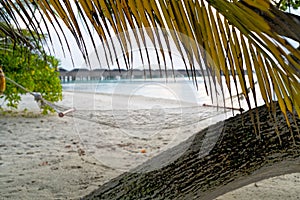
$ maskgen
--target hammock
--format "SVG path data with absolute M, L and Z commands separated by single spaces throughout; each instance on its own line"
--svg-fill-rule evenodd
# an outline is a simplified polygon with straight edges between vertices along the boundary
M 114 110 L 75 110 L 75 112 L 69 112 L 64 116 L 71 116 L 78 119 L 96 123 L 99 124 L 117 128 L 128 129 L 134 131 L 139 131 L 144 129 L 144 131 L 150 131 L 160 129 L 170 129 L 177 128 L 194 124 L 211 118 L 230 111 L 231 110 L 225 109 L 226 110 L 220 109 L 219 110 L 200 106 L 194 106 L 192 107 L 185 107 L 154 109 L 138 109 L 126 110 L 122 109 Z
M 201 106 L 184 107 L 155 109 L 138 109 L 126 110 L 122 109 L 118 110 L 78 110 L 74 108 L 57 105 L 44 99 L 40 93 L 30 91 L 26 88 L 8 77 L 4 77 L 10 82 L 33 96 L 35 101 L 42 107 L 46 105 L 50 107 L 61 117 L 67 116 L 107 126 L 119 128 L 127 128 L 134 131 L 134 130 L 139 131 L 143 129 L 150 131 L 160 129 L 171 129 L 194 124 L 230 111 L 231 110 L 238 110 L 235 108 L 216 106 L 204 104 Z

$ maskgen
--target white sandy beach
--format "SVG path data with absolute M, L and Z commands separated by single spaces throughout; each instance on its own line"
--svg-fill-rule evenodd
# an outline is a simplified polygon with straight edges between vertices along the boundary
M 96 189 L 104 183 L 126 171 L 128 171 L 156 155 L 188 138 L 195 133 L 211 124 L 230 116 L 230 112 L 226 113 L 208 108 L 200 107 L 194 104 L 176 101 L 135 96 L 64 92 L 62 102 L 57 103 L 66 107 L 75 107 L 74 117 L 68 116 L 60 118 L 55 114 L 45 116 L 39 115 L 40 111 L 32 96 L 24 96 L 18 110 L 11 112 L 2 112 L 0 116 L 0 199 L 78 199 Z M 221 200 L 234 199 L 300 199 L 300 174 L 296 173 L 265 180 L 242 188 L 217 198 Z M 26 106 L 27 112 L 23 111 Z

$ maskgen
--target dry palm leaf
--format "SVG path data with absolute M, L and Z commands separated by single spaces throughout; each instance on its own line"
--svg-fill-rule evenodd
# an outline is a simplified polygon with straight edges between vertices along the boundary
M 97 0 L 71 1 L 45 0 L 17 1 L 17 6 L 10 0 L 1 2 L 2 7 L 10 17 L 19 31 L 19 23 L 16 16 L 28 24 L 27 28 L 35 32 L 41 32 L 40 28 L 35 19 L 28 19 L 32 11 L 24 8 L 31 4 L 35 6 L 54 27 L 58 26 L 61 29 L 58 19 L 62 20 L 72 33 L 80 50 L 88 61 L 88 54 L 81 28 L 75 15 L 76 11 L 84 19 L 89 31 L 91 26 L 96 30 L 103 45 L 106 60 L 115 60 L 120 68 L 120 61 L 116 51 L 118 44 L 109 42 L 113 34 L 119 34 L 118 41 L 123 55 L 122 57 L 127 69 L 132 67 L 132 44 L 137 43 L 140 50 L 140 57 L 144 65 L 148 64 L 150 70 L 152 62 L 148 48 L 151 45 L 155 47 L 155 53 L 159 64 L 161 54 L 165 64 L 168 55 L 174 65 L 170 46 L 170 42 L 174 43 L 184 63 L 187 70 L 196 83 L 195 70 L 207 71 L 209 78 L 205 83 L 208 93 L 212 94 L 217 91 L 216 83 L 220 83 L 224 75 L 226 87 L 231 97 L 236 93 L 242 93 L 246 100 L 249 108 L 256 107 L 259 93 L 268 107 L 272 110 L 273 100 L 278 100 L 280 107 L 286 118 L 288 124 L 287 112 L 300 114 L 300 72 L 300 50 L 287 42 L 287 37 L 299 42 L 300 29 L 299 22 L 299 17 L 285 13 L 277 9 L 271 1 L 263 0 L 259 1 L 245 0 L 241 1 L 187 0 L 107 0 L 103 1 Z M 12 33 L 11 29 L 0 27 L 13 37 L 19 37 Z M 256 76 L 260 91 L 255 88 L 254 72 Z M 167 30 L 164 35 L 158 34 L 158 30 Z M 127 32 L 131 30 L 135 30 L 133 38 Z M 143 47 L 146 52 L 146 63 L 142 51 Z M 163 42 L 167 45 L 167 51 L 163 51 Z M 90 33 L 90 40 L 95 41 Z M 252 97 L 247 93 L 252 90 Z M 57 30 L 57 35 L 61 37 Z

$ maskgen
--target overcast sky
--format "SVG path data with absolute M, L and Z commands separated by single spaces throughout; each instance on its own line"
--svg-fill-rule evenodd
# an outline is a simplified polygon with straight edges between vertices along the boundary
M 62 49 L 57 36 L 53 37 L 52 36 L 55 52 L 54 56 L 58 58 L 61 62 L 61 67 L 69 70 L 73 68 L 78 68 L 87 67 L 87 66 L 73 36 L 67 28 L 63 26 L 64 31 L 66 34 L 67 40 L 69 44 L 71 49 L 71 53 L 74 61 L 74 67 L 71 60 L 71 56 L 64 42 L 64 47 L 66 56 L 63 55 Z M 87 47 L 89 53 L 91 57 L 91 64 L 93 68 L 99 68 L 100 66 L 96 57 L 95 51 L 89 39 L 89 35 L 88 35 L 86 30 L 82 26 L 82 31 Z M 101 64 L 105 69 L 107 65 L 102 46 L 95 30 L 92 33 L 98 46 L 99 54 Z M 173 45 L 173 53 L 172 51 L 174 62 L 178 65 L 174 67 L 184 68 L 184 66 L 179 54 L 176 50 L 176 46 Z M 133 52 L 135 52 L 134 59 L 134 66 L 137 68 L 143 67 L 142 66 L 140 55 L 137 46 L 135 46 Z M 157 60 L 153 45 L 149 45 L 149 51 L 154 53 L 150 53 L 151 61 L 155 59 Z M 300 15 L 300 10 L 292 10 L 292 13 Z M 49 26 L 51 33 L 54 33 L 54 29 Z M 169 68 L 171 65 L 169 61 L 168 60 L 166 64 Z M 115 44 L 118 42 L 115 36 L 113 39 Z M 118 67 L 115 62 L 112 68 L 116 68 Z M 146 57 L 144 53 L 144 62 L 147 63 Z M 119 66 L 126 66 L 122 61 Z M 119 55 L 120 61 L 122 60 L 122 55 Z M 162 57 L 159 58 L 162 60 Z M 53 36 L 54 34 L 50 34 Z M 63 37 L 62 38 L 63 41 Z

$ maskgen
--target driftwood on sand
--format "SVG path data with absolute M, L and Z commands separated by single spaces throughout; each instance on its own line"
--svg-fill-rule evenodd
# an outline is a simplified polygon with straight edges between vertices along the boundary
M 212 199 L 230 191 L 243 186 L 260 180 L 279 175 L 296 172 L 300 172 L 300 137 L 299 133 L 300 121 L 299 117 L 289 114 L 291 127 L 288 127 L 284 117 L 280 111 L 278 105 L 276 112 L 271 114 L 265 106 L 260 107 L 211 126 L 198 133 L 184 142 L 166 151 L 133 170 L 125 173 L 101 186 L 83 199 Z M 252 118 L 256 116 L 255 112 L 258 112 L 260 123 L 260 137 L 255 132 Z M 172 156 L 177 158 L 170 162 L 166 165 L 161 165 L 168 160 L 172 160 Z M 276 133 L 276 129 L 280 135 L 281 143 Z M 178 153 L 182 154 L 180 157 L 176 157 Z

